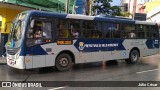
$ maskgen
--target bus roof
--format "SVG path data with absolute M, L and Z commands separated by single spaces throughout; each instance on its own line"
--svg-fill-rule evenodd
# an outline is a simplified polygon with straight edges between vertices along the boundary
M 135 24 L 139 24 L 152 25 L 156 25 L 156 23 L 147 21 L 135 21 Z
M 99 21 L 103 21 L 116 23 L 120 23 L 135 24 L 143 24 L 153 25 L 157 24 L 153 22 L 141 21 L 130 20 L 128 19 L 119 18 L 115 17 L 117 18 L 111 17 L 104 17 L 90 16 L 83 15 L 77 14 L 65 14 L 57 13 L 42 11 L 34 10 L 30 10 L 28 11 L 24 11 L 26 12 L 32 16 L 38 16 L 51 17 L 55 17 L 63 19 L 68 18 L 73 19 L 77 19 L 90 20 Z

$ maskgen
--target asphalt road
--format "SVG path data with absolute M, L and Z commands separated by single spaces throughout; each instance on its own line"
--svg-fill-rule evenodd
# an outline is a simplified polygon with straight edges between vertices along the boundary
M 50 67 L 49 68 L 45 68 L 29 70 L 21 70 L 15 69 L 4 64 L 1 64 L 0 67 L 0 81 L 19 81 L 23 82 L 30 81 L 160 81 L 160 53 L 159 55 L 155 55 L 142 58 L 140 58 L 140 60 L 137 64 L 131 65 L 124 63 L 126 62 L 122 60 L 105 62 L 106 63 L 98 62 L 94 63 L 82 64 L 74 65 L 70 71 L 64 72 L 60 72 Z M 118 90 L 116 89 L 126 90 L 130 89 L 131 90 L 160 90 L 160 87 L 68 87 L 68 84 L 57 87 L 53 87 L 33 88 L 0 88 L 0 90 L 47 90 L 47 89 L 54 90 Z

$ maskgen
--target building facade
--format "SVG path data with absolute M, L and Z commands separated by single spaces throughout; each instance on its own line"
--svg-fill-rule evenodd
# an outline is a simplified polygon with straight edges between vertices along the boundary
M 133 15 L 129 17 L 132 18 L 133 18 L 135 13 L 145 13 L 144 9 L 145 9 L 144 3 L 145 5 L 146 2 L 150 2 L 153 0 L 122 0 L 121 2 L 121 6 L 125 6 L 126 3 L 127 5 L 127 10 L 128 14 L 129 13 Z M 125 8 L 122 8 L 124 12 L 125 11 L 127 11 L 125 10 L 123 9 Z

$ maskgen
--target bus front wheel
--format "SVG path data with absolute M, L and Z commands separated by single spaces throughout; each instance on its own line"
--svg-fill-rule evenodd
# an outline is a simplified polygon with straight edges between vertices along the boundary
M 65 53 L 63 53 L 59 55 L 56 59 L 55 64 L 56 68 L 60 71 L 66 71 L 70 69 L 72 65 L 72 61 L 71 56 Z
M 138 62 L 140 55 L 139 57 L 139 52 L 136 50 L 132 50 L 130 53 L 129 59 L 124 60 L 126 61 L 126 63 L 130 64 L 134 64 Z

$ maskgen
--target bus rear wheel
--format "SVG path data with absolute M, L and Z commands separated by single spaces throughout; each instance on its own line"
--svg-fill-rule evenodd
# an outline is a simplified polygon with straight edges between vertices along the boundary
M 138 62 L 140 55 L 139 57 L 139 52 L 136 50 L 132 50 L 130 54 L 129 59 L 124 60 L 126 61 L 126 63 L 130 64 L 134 64 Z
M 72 64 L 72 60 L 71 56 L 65 53 L 63 53 L 59 55 L 56 59 L 55 64 L 56 68 L 60 71 L 67 71 L 71 68 Z

